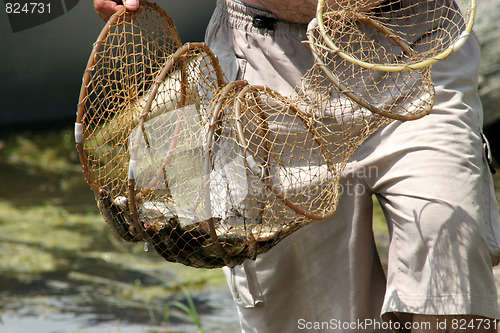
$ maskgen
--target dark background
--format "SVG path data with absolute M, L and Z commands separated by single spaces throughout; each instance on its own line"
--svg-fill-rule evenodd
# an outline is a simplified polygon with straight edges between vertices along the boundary
M 84 70 L 94 42 L 105 23 L 95 13 L 92 0 L 80 0 L 76 6 L 62 15 L 46 23 L 13 33 L 8 16 L 2 8 L 0 17 L 0 130 L 23 128 L 33 124 L 48 127 L 56 123 L 61 124 L 74 122 L 80 87 Z M 161 0 L 157 3 L 172 16 L 183 41 L 203 41 L 205 29 L 215 5 L 215 0 L 191 0 L 173 1 Z

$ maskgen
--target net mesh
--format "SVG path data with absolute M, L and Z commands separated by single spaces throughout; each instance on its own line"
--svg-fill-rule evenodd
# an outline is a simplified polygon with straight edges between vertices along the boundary
M 401 0 L 375 0 L 337 1 L 319 0 L 317 21 L 325 44 L 329 47 L 336 50 L 343 58 L 368 68 L 375 68 L 395 71 L 417 69 L 444 58 L 462 45 L 470 34 L 475 16 L 475 0 L 425 0 L 421 1 Z M 366 7 L 373 7 L 370 11 Z
M 131 14 L 123 10 L 112 17 L 95 43 L 83 80 L 78 108 L 75 135 L 85 177 L 95 194 L 98 206 L 105 220 L 122 239 L 134 242 L 146 242 L 166 260 L 200 268 L 232 267 L 266 252 L 290 234 L 316 220 L 323 220 L 334 214 L 343 189 L 339 184 L 340 177 L 351 155 L 373 132 L 394 119 L 415 119 L 428 113 L 433 103 L 434 93 L 429 66 L 410 70 L 374 71 L 346 59 L 325 42 L 324 26 L 347 53 L 372 62 L 407 64 L 409 60 L 394 56 L 394 49 L 405 43 L 391 44 L 395 38 L 387 38 L 386 30 L 350 13 L 325 11 L 323 24 L 311 24 L 308 31 L 309 45 L 316 61 L 290 96 L 283 96 L 265 86 L 250 85 L 245 81 L 227 82 L 213 52 L 203 43 L 182 44 L 172 21 L 164 11 L 155 4 L 143 1 L 140 10 Z M 428 32 L 407 36 L 425 49 Z M 384 6 L 369 15 L 383 21 L 388 14 Z M 396 31 L 397 22 L 387 19 L 393 26 L 389 29 Z

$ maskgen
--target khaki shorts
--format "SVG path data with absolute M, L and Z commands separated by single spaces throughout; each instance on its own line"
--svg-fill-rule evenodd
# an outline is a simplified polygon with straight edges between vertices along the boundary
M 341 182 L 342 195 L 338 209 L 333 218 L 315 222 L 293 234 L 267 253 L 232 269 L 224 269 L 239 312 L 243 332 L 276 332 L 351 331 L 386 332 L 380 318 L 383 313 L 400 312 L 427 314 L 471 314 L 500 319 L 492 266 L 497 264 L 500 256 L 500 241 L 498 209 L 483 148 L 482 127 L 482 108 L 477 95 L 478 43 L 473 35 L 463 48 L 445 60 L 433 65 L 433 78 L 436 88 L 436 104 L 431 114 L 417 121 L 391 122 L 373 135 L 355 152 L 347 166 Z M 218 5 L 207 30 L 206 41 L 216 54 L 229 80 L 246 79 L 252 84 L 264 84 L 284 95 L 289 95 L 304 73 L 311 67 L 313 60 L 309 50 L 300 43 L 306 38 L 306 26 L 276 20 L 271 13 L 242 5 L 229 0 L 218 0 Z M 372 229 L 372 195 L 379 200 L 387 221 L 391 237 L 387 277 L 385 275 L 376 250 Z M 265 27 L 256 27 L 251 23 L 256 15 L 264 17 Z

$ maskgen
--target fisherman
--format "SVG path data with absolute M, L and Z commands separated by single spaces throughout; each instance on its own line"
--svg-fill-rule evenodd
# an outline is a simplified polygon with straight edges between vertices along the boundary
M 352 156 L 341 181 L 341 186 L 348 184 L 365 189 L 342 197 L 336 213 L 332 218 L 314 223 L 294 233 L 267 253 L 234 268 L 224 268 L 238 311 L 243 332 L 300 332 L 327 331 L 352 332 L 496 332 L 496 321 L 500 316 L 492 267 L 498 264 L 500 256 L 500 240 L 498 210 L 489 169 L 483 148 L 485 141 L 482 131 L 482 107 L 477 94 L 479 51 L 477 38 L 473 33 L 464 46 L 446 59 L 433 65 L 432 77 L 436 91 L 436 100 L 431 114 L 417 121 L 392 121 L 372 135 Z M 206 32 L 206 42 L 216 54 L 229 81 L 243 79 L 252 84 L 266 85 L 284 95 L 289 95 L 314 61 L 311 52 L 301 44 L 306 38 L 306 25 L 315 15 L 317 0 L 217 0 L 216 8 Z M 376 195 L 385 214 L 391 235 L 387 276 L 384 271 L 375 246 L 372 228 L 372 195 Z M 95 9 L 105 21 L 123 5 L 110 0 L 94 0 Z M 136 0 L 125 3 L 126 9 L 135 10 L 140 6 Z M 366 3 L 366 10 L 380 3 L 374 0 Z

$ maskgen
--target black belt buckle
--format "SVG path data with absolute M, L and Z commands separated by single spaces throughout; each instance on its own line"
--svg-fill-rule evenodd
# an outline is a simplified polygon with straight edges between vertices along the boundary
M 277 23 L 277 19 L 271 17 L 267 17 L 258 15 L 253 18 L 252 24 L 254 28 L 263 29 L 274 30 L 275 24 Z

